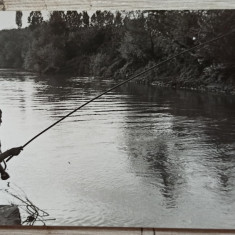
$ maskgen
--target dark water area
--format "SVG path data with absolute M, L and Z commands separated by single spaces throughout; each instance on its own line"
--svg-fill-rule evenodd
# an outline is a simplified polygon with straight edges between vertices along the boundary
M 109 226 L 219 228 L 235 228 L 235 97 L 190 91 L 152 87 L 129 83 L 83 108 L 28 145 L 20 156 L 11 161 L 8 166 L 11 177 L 9 182 L 12 188 L 21 187 L 36 205 L 50 213 L 56 220 L 50 221 L 48 225 Z M 54 122 L 88 100 L 114 85 L 115 81 L 90 78 L 53 76 L 41 77 L 30 73 L 11 70 L 0 70 L 0 107 L 3 111 L 3 121 L 0 132 L 3 150 L 23 144 L 35 135 Z M 0 200 L 1 204 L 11 200 L 8 195 L 2 194 Z M 6 188 L 6 182 L 1 181 L 1 189 Z

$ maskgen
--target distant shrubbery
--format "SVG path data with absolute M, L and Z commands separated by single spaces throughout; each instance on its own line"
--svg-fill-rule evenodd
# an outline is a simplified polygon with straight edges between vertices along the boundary
M 69 73 L 84 76 L 100 76 L 116 78 L 123 78 L 131 74 L 149 67 L 151 65 L 202 42 L 235 29 L 235 11 L 225 10 L 221 11 L 142 11 L 124 12 L 96 11 L 92 16 L 85 12 L 69 11 L 65 12 L 61 11 L 52 12 L 48 21 L 44 21 L 40 12 L 31 12 L 29 18 L 29 27 L 21 30 L 21 13 L 17 11 L 16 20 L 19 29 L 0 31 L 0 67 L 21 68 L 41 73 Z M 201 77 L 213 76 L 217 73 L 224 74 L 221 78 L 235 81 L 234 75 L 235 67 L 235 56 L 234 49 L 235 33 L 202 48 L 181 56 L 151 73 L 152 78 L 160 75 L 166 79 L 178 79 L 178 81 Z

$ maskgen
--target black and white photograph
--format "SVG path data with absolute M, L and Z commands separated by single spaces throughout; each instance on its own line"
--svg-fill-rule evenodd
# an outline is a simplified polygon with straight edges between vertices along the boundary
M 43 11 L 0 11 L 0 211 L 0 226 L 65 226 L 138 228 L 235 229 L 235 10 L 139 10 Z

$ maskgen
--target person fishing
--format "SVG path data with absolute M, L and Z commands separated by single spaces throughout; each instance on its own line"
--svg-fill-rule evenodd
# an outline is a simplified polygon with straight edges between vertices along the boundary
M 12 148 L 2 153 L 1 150 L 1 141 L 0 143 L 0 170 L 1 178 L 2 180 L 6 180 L 10 177 L 8 173 L 5 171 L 5 167 L 3 167 L 1 163 L 4 162 L 5 159 L 11 156 L 14 156 L 19 155 L 19 154 L 23 148 L 22 146 L 18 147 Z M 2 111 L 0 108 L 0 126 L 2 122 Z

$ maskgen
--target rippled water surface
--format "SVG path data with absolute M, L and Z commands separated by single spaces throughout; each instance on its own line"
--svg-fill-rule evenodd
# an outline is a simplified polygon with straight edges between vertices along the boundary
M 46 223 L 50 225 L 112 226 L 223 228 L 235 228 L 235 98 L 220 95 L 204 94 L 187 91 L 180 91 L 144 86 L 131 83 L 88 105 L 48 131 L 28 145 L 21 154 L 8 163 L 8 170 L 11 176 L 9 188 L 6 181 L 0 181 L 0 204 L 11 203 L 14 199 L 2 191 L 6 188 L 15 189 L 19 186 L 38 207 L 47 211 L 57 220 Z M 40 76 L 30 73 L 11 70 L 0 70 L 0 107 L 3 112 L 3 122 L 0 128 L 2 150 L 24 144 L 35 135 L 72 110 L 116 83 L 105 80 L 100 80 L 92 78 Z

